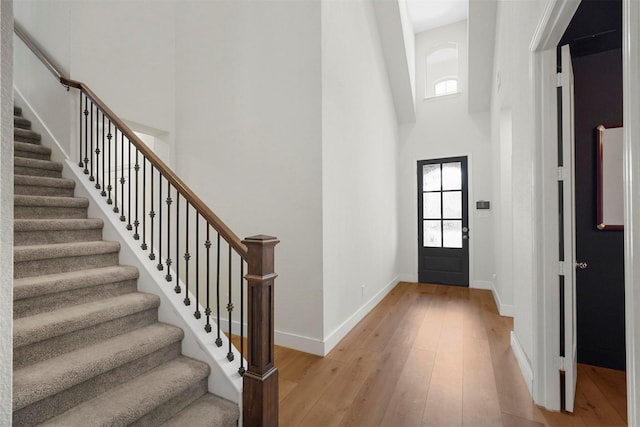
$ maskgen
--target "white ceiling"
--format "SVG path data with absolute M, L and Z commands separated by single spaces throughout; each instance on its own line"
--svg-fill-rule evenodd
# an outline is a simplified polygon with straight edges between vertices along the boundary
M 468 0 L 406 0 L 410 18 L 412 22 L 415 34 L 417 33 L 467 19 L 468 13 Z

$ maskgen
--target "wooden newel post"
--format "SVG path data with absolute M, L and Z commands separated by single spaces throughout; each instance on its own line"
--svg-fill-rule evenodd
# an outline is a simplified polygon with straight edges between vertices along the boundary
M 277 276 L 274 271 L 274 249 L 279 240 L 274 237 L 260 235 L 246 238 L 243 243 L 248 248 L 248 255 L 247 259 L 248 271 L 246 278 L 248 285 L 247 303 L 248 311 L 248 341 L 247 362 L 248 368 L 243 377 L 243 425 L 247 427 L 262 426 L 278 426 L 278 372 L 274 364 L 274 280 Z

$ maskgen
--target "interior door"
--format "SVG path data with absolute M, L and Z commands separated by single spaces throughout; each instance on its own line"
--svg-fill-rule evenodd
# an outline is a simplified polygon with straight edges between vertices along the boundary
M 564 44 L 561 48 L 561 71 L 559 80 L 560 86 L 558 104 L 559 108 L 558 159 L 559 172 L 558 177 L 558 198 L 560 206 L 559 230 L 560 234 L 560 258 L 559 285 L 561 314 L 560 319 L 560 380 L 562 396 L 561 408 L 573 413 L 577 376 L 577 344 L 576 321 L 576 269 L 575 216 L 574 153 L 575 148 L 574 133 L 574 79 L 569 46 Z
M 418 182 L 418 258 L 418 280 L 422 283 L 435 283 L 462 286 L 468 286 L 469 278 L 469 249 L 467 156 L 419 161 L 417 166 Z

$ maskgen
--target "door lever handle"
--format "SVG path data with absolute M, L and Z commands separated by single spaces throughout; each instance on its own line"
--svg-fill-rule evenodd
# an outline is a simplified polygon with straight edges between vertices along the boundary
M 589 265 L 585 262 L 577 262 L 576 264 L 576 268 L 581 269 L 586 269 L 588 266 Z

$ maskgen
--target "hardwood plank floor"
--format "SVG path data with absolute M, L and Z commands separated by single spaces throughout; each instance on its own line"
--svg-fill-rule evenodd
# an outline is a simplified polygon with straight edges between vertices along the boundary
M 510 348 L 510 332 L 513 328 L 512 319 L 499 316 L 490 291 L 410 283 L 401 283 L 324 358 L 281 347 L 276 348 L 275 358 L 280 374 L 280 422 L 281 426 L 515 426 L 611 426 L 626 425 L 626 389 L 624 372 L 583 365 L 579 366 L 575 414 L 555 413 L 542 410 L 533 403 Z

